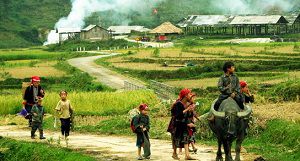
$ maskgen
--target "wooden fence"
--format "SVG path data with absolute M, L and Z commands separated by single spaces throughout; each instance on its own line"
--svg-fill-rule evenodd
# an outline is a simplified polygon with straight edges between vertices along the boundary
M 146 89 L 146 87 L 140 86 L 133 83 L 125 80 L 124 83 L 124 90 L 137 90 Z
M 153 89 L 154 91 L 160 98 L 168 100 L 175 100 L 176 98 L 175 92 L 175 88 L 166 84 L 152 80 L 150 82 L 150 89 Z

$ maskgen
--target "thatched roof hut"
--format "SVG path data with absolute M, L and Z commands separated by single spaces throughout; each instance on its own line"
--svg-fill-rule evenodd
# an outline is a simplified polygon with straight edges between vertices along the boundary
M 183 32 L 182 29 L 179 28 L 175 26 L 170 22 L 164 22 L 164 23 L 150 31 L 150 33 L 155 34 L 181 34 Z

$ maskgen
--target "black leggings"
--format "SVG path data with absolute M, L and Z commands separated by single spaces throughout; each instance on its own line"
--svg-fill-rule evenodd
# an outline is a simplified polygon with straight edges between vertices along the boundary
M 34 122 L 33 120 L 32 125 L 31 137 L 34 137 L 34 135 L 37 129 L 38 129 L 40 134 L 40 138 L 43 137 L 43 128 L 42 124 L 43 126 L 42 122 Z
M 63 119 L 65 118 L 60 118 L 61 124 L 61 131 L 62 135 L 67 136 L 69 136 L 70 126 L 70 118 Z
M 25 105 L 25 108 L 28 114 L 26 117 L 26 119 L 28 119 L 29 126 L 32 126 L 32 115 L 31 111 L 32 109 L 32 105 Z

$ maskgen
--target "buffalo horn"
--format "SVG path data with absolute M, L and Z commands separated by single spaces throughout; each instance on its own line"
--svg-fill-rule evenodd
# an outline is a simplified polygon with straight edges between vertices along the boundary
M 245 117 L 250 115 L 251 114 L 252 110 L 251 106 L 246 106 L 245 105 L 245 109 L 247 107 L 247 109 L 241 112 L 238 112 L 237 115 L 239 117 Z
M 214 105 L 216 101 L 216 100 L 212 103 L 211 108 L 211 110 L 212 114 L 216 117 L 223 117 L 221 118 L 225 117 L 225 112 L 219 112 L 214 109 Z

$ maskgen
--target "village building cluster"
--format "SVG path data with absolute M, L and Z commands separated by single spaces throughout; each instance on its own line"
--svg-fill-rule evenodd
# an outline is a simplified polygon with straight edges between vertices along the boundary
M 184 18 L 177 23 L 176 26 L 169 22 L 165 22 L 154 29 L 149 29 L 143 26 L 111 26 L 107 29 L 104 28 L 98 25 L 90 25 L 83 29 L 77 28 L 60 28 L 56 29 L 56 33 L 59 34 L 59 43 L 67 39 L 72 38 L 91 41 L 107 40 L 111 38 L 116 38 L 120 36 L 127 36 L 134 33 L 147 35 L 148 34 L 155 35 L 155 41 L 161 41 L 170 40 L 173 35 L 186 34 L 191 34 L 195 35 L 199 34 L 203 35 L 207 34 L 212 35 L 214 34 L 219 35 L 245 35 L 243 36 L 252 35 L 256 36 L 259 35 L 276 35 L 296 33 L 300 33 L 300 14 L 294 14 L 290 15 L 190 15 L 186 18 Z
M 240 15 L 236 16 L 230 15 L 191 15 L 186 18 L 182 19 L 177 25 L 182 28 L 183 28 L 185 33 L 192 34 L 213 34 L 250 35 L 277 35 L 293 33 L 300 33 L 300 14 L 297 15 Z

